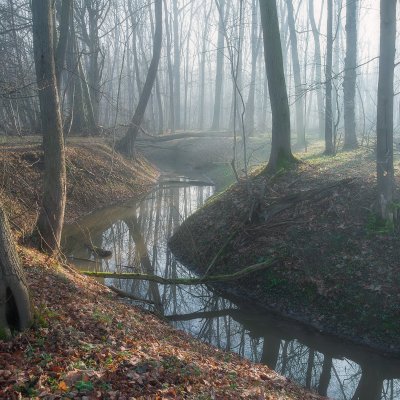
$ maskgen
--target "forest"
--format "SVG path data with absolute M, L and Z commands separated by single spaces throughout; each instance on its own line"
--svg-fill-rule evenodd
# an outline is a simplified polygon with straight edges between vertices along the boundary
M 0 399 L 293 399 L 400 400 L 400 72 L 397 52 L 399 8 L 393 0 L 0 0 L 0 307 Z

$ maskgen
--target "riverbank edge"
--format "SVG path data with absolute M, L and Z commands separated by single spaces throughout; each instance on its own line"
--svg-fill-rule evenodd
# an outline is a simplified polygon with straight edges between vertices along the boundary
M 228 226 L 234 219 L 232 211 L 236 206 L 237 200 L 232 200 L 232 192 L 242 185 L 241 183 L 236 183 L 209 199 L 204 206 L 193 214 L 175 231 L 169 242 L 169 246 L 177 259 L 200 275 L 204 273 L 206 267 L 213 263 L 213 274 L 230 273 L 234 271 L 227 271 L 226 265 L 233 265 L 228 262 L 220 264 L 214 262 L 213 258 L 218 250 L 224 247 L 226 243 L 219 240 L 221 236 L 221 226 Z M 286 304 L 277 300 L 273 306 L 267 302 L 261 302 L 257 295 L 254 284 L 245 285 L 242 280 L 226 283 L 209 284 L 220 293 L 240 306 L 240 304 L 247 305 L 252 304 L 266 311 L 289 320 L 298 322 L 305 327 L 313 329 L 319 333 L 340 339 L 347 343 L 362 347 L 381 356 L 393 359 L 400 359 L 400 344 L 383 344 L 370 338 L 365 339 L 357 335 L 349 335 L 344 333 L 331 324 L 322 322 L 314 323 L 319 315 L 308 315 L 301 313 L 284 311 Z M 193 248 L 192 243 L 196 243 L 214 235 L 219 238 L 203 252 Z M 207 222 L 207 212 L 213 208 L 218 208 L 218 215 L 222 221 L 216 226 Z M 258 168 L 251 176 L 251 180 L 264 179 L 262 168 Z M 224 256 L 229 260 L 229 251 L 224 250 Z M 228 229 L 225 236 L 228 237 L 230 232 Z M 237 252 L 237 247 L 229 250 Z M 356 175 L 355 179 L 360 179 L 360 175 Z M 367 185 L 372 183 L 368 180 Z M 295 181 L 300 177 L 296 176 Z M 259 276 L 263 274 L 258 272 Z M 245 266 L 250 264 L 242 264 Z
M 22 241 L 18 249 L 28 280 L 35 307 L 35 327 L 5 342 L 0 341 L 0 379 L 2 383 L 2 395 L 30 398 L 34 395 L 45 396 L 66 394 L 73 398 L 91 394 L 91 388 L 94 384 L 98 395 L 113 398 L 133 393 L 141 398 L 155 398 L 161 396 L 175 396 L 180 392 L 186 398 L 197 398 L 196 394 L 209 393 L 211 397 L 220 392 L 225 398 L 236 398 L 235 382 L 240 378 L 242 398 L 259 398 L 263 393 L 284 399 L 317 399 L 322 398 L 303 389 L 264 366 L 253 364 L 235 355 L 218 350 L 210 345 L 203 344 L 190 336 L 174 329 L 158 318 L 131 305 L 125 305 L 104 286 L 92 279 L 81 275 L 75 268 L 48 257 L 31 248 L 24 245 Z M 137 380 L 134 387 L 112 390 L 97 379 L 99 374 L 110 375 L 121 366 L 111 366 L 100 361 L 99 371 L 78 371 L 79 378 L 69 376 L 70 372 L 64 368 L 70 356 L 55 353 L 52 346 L 70 345 L 60 339 L 67 337 L 82 343 L 80 332 L 93 330 L 94 337 L 104 342 L 104 332 L 111 328 L 120 330 L 121 319 L 114 309 L 113 303 L 117 311 L 122 308 L 131 315 L 132 324 L 124 320 L 130 330 L 136 334 L 151 325 L 152 330 L 139 339 L 146 343 L 138 353 L 132 346 L 130 356 L 141 360 L 138 369 L 145 361 L 146 345 L 152 348 L 151 365 L 157 364 L 158 372 L 163 374 L 169 362 L 179 362 L 186 349 L 195 360 L 194 364 L 202 365 L 209 361 L 219 372 L 215 381 L 212 371 L 202 373 L 192 381 L 185 381 L 185 386 L 172 384 L 170 376 L 157 390 L 144 386 L 140 368 L 129 379 Z M 9 174 L 3 175 L 1 198 L 4 202 L 17 237 L 23 239 L 34 222 L 39 203 L 41 186 L 41 151 L 37 146 L 25 147 L 4 150 L 0 163 Z M 116 154 L 112 154 L 112 162 L 124 167 L 124 174 L 114 165 L 114 178 L 120 178 L 120 185 L 104 184 L 104 174 L 101 180 L 103 184 L 97 193 L 89 184 L 81 188 L 88 195 L 83 206 L 76 210 L 72 209 L 80 200 L 78 196 L 68 198 L 66 220 L 70 223 L 107 205 L 124 203 L 129 200 L 142 198 L 156 183 L 159 172 L 144 159 L 139 157 L 139 164 L 134 166 Z M 110 155 L 112 150 L 101 144 L 98 148 L 91 143 L 89 148 L 72 146 L 67 150 L 69 182 L 76 180 L 82 182 L 80 172 L 86 179 L 95 178 L 104 165 L 95 162 L 92 150 Z M 126 173 L 136 169 L 141 171 L 139 182 L 134 183 L 126 179 Z M 78 310 L 71 296 L 76 290 L 85 304 L 84 310 Z M 108 344 L 98 354 L 117 352 L 116 344 Z M 62 350 L 67 353 L 71 350 L 75 366 L 79 360 L 73 346 Z M 13 191 L 12 187 L 27 188 L 34 194 L 28 197 L 24 191 Z M 126 362 L 127 352 L 118 350 L 118 358 Z M 86 361 L 92 346 L 89 342 L 87 352 L 79 358 Z M 183 371 L 176 367 L 178 376 L 188 368 L 183 366 Z M 78 150 L 73 162 L 71 155 L 74 149 Z M 221 385 L 221 373 L 228 378 Z M 96 311 L 100 306 L 108 308 L 103 312 Z M 55 343 L 50 337 L 59 337 L 59 343 Z M 179 356 L 164 356 L 169 351 Z M 119 340 L 117 344 L 123 343 L 122 350 L 127 343 Z M 161 333 L 161 337 L 153 337 L 157 332 Z M 32 197 L 36 199 L 36 203 L 30 203 Z M 84 328 L 76 323 L 87 324 Z M 98 181 L 91 182 L 96 186 Z

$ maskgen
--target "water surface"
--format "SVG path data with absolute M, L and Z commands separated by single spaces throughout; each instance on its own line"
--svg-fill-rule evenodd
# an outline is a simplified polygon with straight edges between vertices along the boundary
M 166 316 L 176 328 L 185 330 L 197 338 L 223 349 L 235 352 L 253 361 L 264 363 L 301 385 L 333 398 L 343 400 L 358 399 L 365 400 L 400 399 L 400 361 L 387 359 L 361 347 L 350 345 L 332 337 L 319 334 L 298 324 L 278 317 L 249 305 L 237 305 L 205 286 L 160 285 L 143 281 L 112 279 L 107 278 L 103 282 L 141 298 L 153 301 L 158 312 Z M 172 183 L 163 182 L 143 201 L 105 209 L 90 215 L 65 229 L 64 236 L 64 252 L 73 258 L 77 267 L 86 270 L 153 273 L 168 278 L 195 276 L 190 270 L 176 260 L 166 244 L 169 238 L 182 221 L 204 204 L 214 191 L 212 186 L 193 186 L 182 178 L 174 178 Z M 110 259 L 99 259 L 87 248 L 87 244 L 113 251 Z M 191 232 L 187 232 L 189 241 Z

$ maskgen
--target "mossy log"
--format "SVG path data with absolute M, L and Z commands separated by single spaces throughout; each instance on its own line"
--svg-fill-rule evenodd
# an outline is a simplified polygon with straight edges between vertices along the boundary
M 126 279 L 144 280 L 166 285 L 170 284 L 179 285 L 195 285 L 228 281 L 238 279 L 255 272 L 263 270 L 277 263 L 280 259 L 271 259 L 264 262 L 252 265 L 244 268 L 231 274 L 206 276 L 195 278 L 166 278 L 155 275 L 148 274 L 134 273 L 101 272 L 83 271 L 82 273 L 86 275 L 105 278 Z
M 30 300 L 27 283 L 20 263 L 10 227 L 5 213 L 0 203 L 0 328 L 2 336 L 9 337 L 14 330 L 22 331 L 30 326 L 32 319 L 32 313 Z

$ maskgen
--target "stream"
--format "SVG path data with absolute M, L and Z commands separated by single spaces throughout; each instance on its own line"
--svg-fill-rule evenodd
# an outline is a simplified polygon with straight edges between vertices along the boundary
M 359 399 L 363 400 L 400 399 L 400 361 L 386 358 L 359 346 L 349 344 L 330 336 L 323 335 L 298 323 L 277 317 L 252 305 L 235 304 L 204 285 L 191 286 L 163 285 L 141 281 L 112 279 L 107 278 L 100 281 L 141 298 L 150 300 L 157 304 L 157 311 L 163 314 L 175 328 L 189 332 L 192 336 L 226 350 L 235 352 L 255 362 L 263 363 L 299 384 L 335 399 Z M 79 269 L 86 270 L 153 273 L 167 278 L 194 277 L 194 273 L 177 261 L 167 246 L 168 239 L 181 222 L 198 209 L 214 192 L 214 187 L 204 182 L 194 182 L 181 177 L 164 177 L 156 188 L 143 200 L 105 209 L 87 216 L 76 223 L 66 227 L 64 231 L 64 252 Z M 88 247 L 97 247 L 112 251 L 112 256 L 107 259 L 98 258 Z

